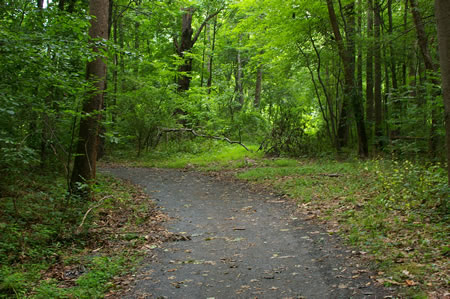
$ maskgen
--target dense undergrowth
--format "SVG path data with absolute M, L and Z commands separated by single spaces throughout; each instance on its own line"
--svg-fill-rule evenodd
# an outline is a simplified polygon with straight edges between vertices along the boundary
M 139 159 L 130 158 L 130 151 L 118 151 L 114 153 L 112 160 L 134 166 L 194 168 L 205 171 L 225 171 L 234 175 L 238 178 L 273 188 L 278 192 L 296 200 L 300 211 L 306 213 L 306 219 L 324 224 L 329 234 L 339 234 L 351 245 L 357 247 L 363 256 L 371 259 L 377 273 L 377 280 L 383 284 L 402 286 L 407 297 L 425 298 L 444 294 L 449 282 L 448 262 L 450 253 L 449 197 L 450 191 L 446 181 L 445 166 L 438 163 L 431 163 L 410 159 L 380 158 L 363 161 L 356 159 L 337 160 L 331 157 L 291 159 L 266 157 L 253 146 L 250 152 L 239 146 L 229 146 L 222 143 L 208 141 L 204 143 L 185 143 L 172 146 L 172 151 L 151 152 L 144 154 Z
M 0 298 L 101 298 L 106 292 L 119 288 L 121 284 L 119 277 L 129 272 L 135 265 L 141 253 L 159 241 L 158 237 L 146 238 L 138 234 L 128 234 L 127 230 L 136 231 L 135 226 L 162 234 L 162 229 L 157 225 L 163 218 L 151 201 L 143 192 L 130 184 L 100 175 L 98 182 L 94 187 L 94 201 L 84 201 L 74 196 L 68 196 L 64 179 L 57 174 L 32 172 L 4 180 L 1 186 L 0 217 Z

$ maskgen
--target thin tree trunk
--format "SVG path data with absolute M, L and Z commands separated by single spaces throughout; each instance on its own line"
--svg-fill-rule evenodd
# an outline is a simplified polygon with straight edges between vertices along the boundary
M 240 104 L 240 108 L 242 108 L 244 104 L 243 88 L 242 81 L 242 66 L 241 51 L 238 47 L 237 54 L 237 62 L 236 81 L 236 91 L 238 95 L 238 100 Z M 239 46 L 242 39 L 242 35 L 239 40 Z
M 338 126 L 337 132 L 338 138 L 338 147 L 341 148 L 347 145 L 349 128 L 348 123 L 348 115 L 349 101 L 347 96 L 344 96 L 342 102 L 340 110 Z M 327 0 L 327 4 L 329 15 L 330 21 L 338 48 L 341 59 L 345 68 L 347 58 L 346 57 L 344 44 L 339 29 L 338 21 L 335 12 L 332 0 Z
M 208 21 L 220 13 L 221 9 L 210 15 L 206 18 L 197 31 L 195 35 L 192 26 L 192 22 L 193 14 L 195 10 L 193 7 L 183 8 L 184 13 L 182 17 L 182 23 L 181 38 L 179 44 L 176 38 L 174 41 L 175 46 L 178 56 L 183 60 L 183 64 L 178 68 L 179 73 L 178 82 L 178 91 L 183 92 L 189 90 L 190 83 L 191 79 L 191 75 L 193 59 L 188 55 L 194 45 L 198 39 L 203 29 Z
M 97 146 L 98 134 L 101 117 L 101 111 L 103 104 L 103 93 L 105 89 L 106 65 L 104 61 L 104 57 L 98 57 L 87 64 L 87 79 L 91 81 L 95 89 L 89 96 L 84 103 L 82 112 L 84 116 L 80 120 L 79 136 L 77 144 L 77 156 L 75 157 L 74 166 L 72 174 L 71 187 L 72 191 L 79 192 L 85 196 L 89 195 L 89 188 L 78 189 L 79 184 L 91 183 L 95 179 L 96 175 Z M 89 36 L 93 39 L 101 38 L 106 40 L 108 37 L 108 24 L 109 0 L 90 0 L 90 14 L 94 16 L 91 20 L 91 27 L 89 31 Z M 93 46 L 95 53 L 101 50 Z
M 423 56 L 426 72 L 437 72 L 438 68 L 433 62 L 428 46 L 428 39 L 426 35 L 425 29 L 416 0 L 410 0 L 411 10 L 416 30 L 418 43 L 422 56 Z M 437 121 L 436 118 L 438 113 L 436 109 L 434 101 L 432 103 L 430 135 L 429 144 L 429 152 L 431 157 L 435 157 L 437 149 L 438 142 L 438 138 L 436 132 Z M 441 84 L 432 76 L 431 82 L 435 85 Z M 433 98 L 437 97 L 437 92 L 433 92 Z
M 59 10 L 64 11 L 65 1 L 66 0 L 59 0 L 58 5 Z
M 210 43 L 209 44 L 210 37 L 209 39 L 210 26 L 208 23 L 206 26 L 206 30 L 204 31 L 203 40 L 202 60 L 201 68 L 201 72 L 200 87 L 203 87 L 204 79 L 204 72 L 206 57 L 206 49 L 207 47 L 206 42 L 207 38 L 206 38 L 208 35 L 208 46 Z
M 395 52 L 394 50 L 392 40 L 389 44 L 390 60 L 390 64 L 392 80 L 392 88 L 393 88 L 395 92 L 398 88 L 398 83 L 396 69 Z M 392 4 L 392 0 L 388 0 L 387 4 L 388 6 L 388 16 L 389 22 L 388 33 L 390 37 L 391 38 L 392 38 L 393 30 L 393 23 Z
M 337 140 L 336 127 L 336 118 L 333 112 L 332 100 L 324 83 L 322 79 L 321 72 L 321 58 L 320 53 L 315 44 L 315 42 L 310 32 L 309 37 L 312 45 L 316 54 L 317 58 L 317 74 L 318 80 L 321 86 L 325 96 L 327 103 L 328 110 L 330 122 L 330 124 L 329 123 L 326 117 L 326 111 L 322 108 L 322 104 L 320 102 L 320 95 L 317 88 L 315 83 L 314 76 L 311 70 L 310 71 L 316 92 L 317 97 L 318 97 L 321 110 L 327 125 L 328 132 L 330 137 L 330 140 L 338 153 L 340 151 L 339 144 Z M 331 123 L 331 132 L 330 129 L 330 125 Z M 328 69 L 327 72 L 328 74 Z
M 380 8 L 379 0 L 374 0 L 374 36 L 375 40 L 374 59 L 374 71 L 375 75 L 374 90 L 375 119 L 375 144 L 377 149 L 380 150 L 383 146 L 382 138 L 383 134 L 382 127 L 382 98 L 381 91 L 382 79 L 381 50 L 381 42 L 380 38 L 381 24 Z
M 347 46 L 345 47 L 340 31 L 333 5 L 332 0 L 327 0 L 327 4 L 331 23 L 336 41 L 338 46 L 339 54 L 344 66 L 344 107 L 346 101 L 352 105 L 355 118 L 358 135 L 359 155 L 362 157 L 368 157 L 368 145 L 363 112 L 363 107 L 360 93 L 359 95 L 355 83 L 355 39 L 354 41 L 355 29 L 354 2 L 348 4 L 345 8 L 345 16 L 347 19 Z M 338 131 L 338 135 L 340 138 L 339 131 Z
M 367 33 L 368 43 L 367 48 L 366 71 L 366 109 L 367 129 L 369 138 L 371 139 L 373 135 L 374 111 L 374 93 L 373 89 L 374 85 L 373 78 L 373 58 L 374 54 L 373 47 L 373 0 L 367 0 Z
M 445 109 L 445 124 L 446 132 L 447 154 L 448 185 L 450 185 L 450 1 L 446 0 L 435 0 L 435 12 L 437 23 L 437 28 L 439 44 L 439 48 L 440 60 L 442 83 L 443 97 Z
M 73 13 L 74 11 L 77 0 L 71 0 L 69 3 L 68 9 L 66 10 L 70 13 Z
M 363 61 L 362 45 L 360 41 L 358 41 L 357 46 L 357 63 L 356 61 L 357 69 L 357 77 L 356 82 L 358 94 L 363 95 L 363 65 L 362 61 Z M 357 3 L 358 16 L 357 21 L 357 33 L 354 35 L 360 37 L 362 36 L 362 0 L 358 0 Z
M 403 31 L 406 32 L 407 32 L 408 28 L 408 0 L 404 0 L 404 5 L 403 26 Z M 406 59 L 404 59 L 404 61 L 402 65 L 402 85 L 405 86 L 407 85 L 407 72 L 408 60 Z M 405 42 L 403 48 L 403 53 L 407 53 L 407 45 Z
M 264 65 L 260 64 L 257 69 L 256 79 L 255 92 L 254 107 L 259 107 L 261 99 L 262 82 L 263 72 L 263 66 Z
M 116 107 L 117 103 L 118 81 L 118 62 L 119 64 L 118 50 L 114 48 L 113 63 L 113 93 L 112 98 L 113 106 Z M 118 32 L 118 18 L 122 18 L 119 16 L 117 12 L 117 8 L 116 7 L 114 11 L 113 38 L 113 42 L 116 47 L 118 44 L 118 36 L 117 38 Z M 113 111 L 111 111 L 112 122 L 114 126 L 116 122 L 116 113 Z
M 209 59 L 208 70 L 209 77 L 208 78 L 207 84 L 208 90 L 208 94 L 212 93 L 211 92 L 212 81 L 213 69 L 213 63 L 215 47 L 216 40 L 217 26 L 217 18 L 215 18 L 213 28 L 213 34 L 211 51 Z

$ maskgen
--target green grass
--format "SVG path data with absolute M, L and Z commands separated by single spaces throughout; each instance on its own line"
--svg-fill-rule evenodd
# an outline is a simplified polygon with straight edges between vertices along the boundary
M 164 148 L 159 151 L 145 152 L 138 158 L 128 150 L 122 151 L 115 151 L 110 159 L 115 162 L 124 163 L 130 166 L 169 168 L 173 168 L 198 167 L 207 170 L 233 169 L 247 166 L 250 162 L 247 159 L 262 159 L 263 153 L 257 151 L 258 146 L 254 145 L 248 145 L 249 151 L 238 145 L 231 146 L 219 141 L 207 141 L 199 145 L 195 144 L 192 148 L 187 147 L 182 151 L 164 151 Z

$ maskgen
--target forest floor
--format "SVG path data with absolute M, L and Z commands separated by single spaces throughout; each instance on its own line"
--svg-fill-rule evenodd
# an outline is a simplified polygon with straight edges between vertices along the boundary
M 167 227 L 176 237 L 177 242 L 163 243 L 146 257 L 136 275 L 132 286 L 109 296 L 123 298 L 351 298 L 382 298 L 391 296 L 396 290 L 381 286 L 374 278 L 374 274 L 368 267 L 365 253 L 346 247 L 336 235 L 331 235 L 323 228 L 306 219 L 312 219 L 305 214 L 299 213 L 294 202 L 285 197 L 276 195 L 266 190 L 256 189 L 247 184 L 227 176 L 212 176 L 189 170 L 114 167 L 102 169 L 104 173 L 128 180 L 143 187 L 169 217 Z

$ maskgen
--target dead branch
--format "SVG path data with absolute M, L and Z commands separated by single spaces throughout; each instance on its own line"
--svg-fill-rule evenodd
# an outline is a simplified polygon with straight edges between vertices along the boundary
M 201 137 L 205 138 L 218 140 L 225 141 L 231 144 L 238 144 L 247 150 L 247 151 L 252 152 L 252 151 L 239 141 L 233 141 L 226 137 L 221 137 L 217 136 L 207 135 L 197 133 L 194 129 L 186 128 L 159 128 L 159 134 L 158 139 L 161 134 L 165 132 L 167 133 L 170 132 L 189 132 L 193 135 L 197 137 Z
M 76 234 L 79 234 L 81 232 L 82 226 L 83 226 L 86 219 L 89 213 L 94 209 L 98 207 L 102 204 L 105 199 L 112 197 L 112 195 L 111 195 L 101 198 L 97 203 L 97 204 L 88 209 L 83 218 L 82 221 L 78 227 L 76 231 Z

